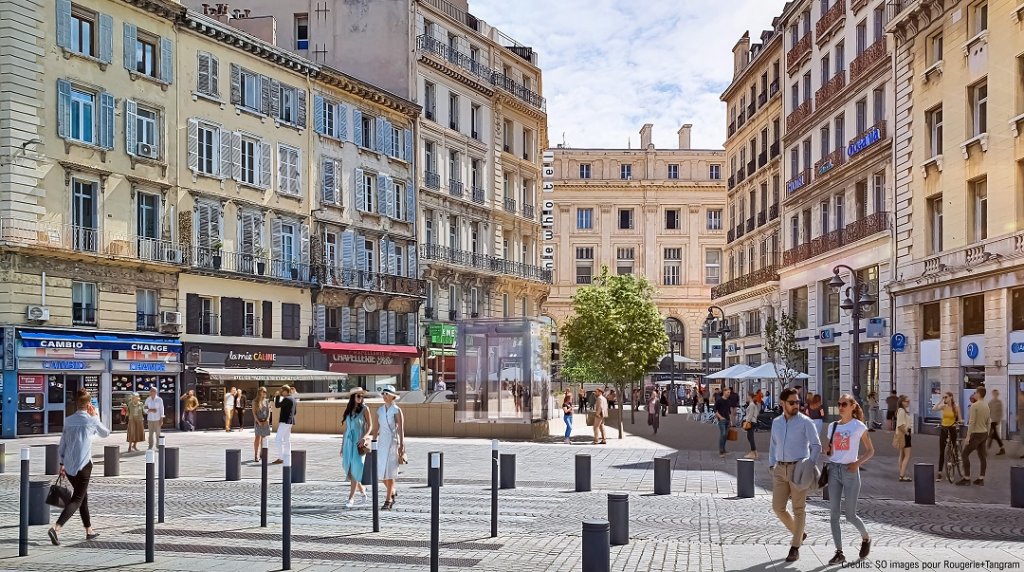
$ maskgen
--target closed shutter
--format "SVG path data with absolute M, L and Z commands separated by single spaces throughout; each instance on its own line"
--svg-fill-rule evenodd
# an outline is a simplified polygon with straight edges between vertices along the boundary
M 198 120 L 189 118 L 187 126 L 187 160 L 189 169 L 195 173 L 198 169 Z
M 270 115 L 271 99 L 271 81 L 268 77 L 260 75 L 261 76 L 257 76 L 257 80 L 261 97 L 260 104 L 260 112 L 266 115 Z
M 376 212 L 386 216 L 388 215 L 387 209 L 388 179 L 386 175 L 378 174 L 377 179 L 377 202 L 376 209 L 366 209 L 370 212 Z
M 335 187 L 335 160 L 325 157 L 321 159 L 321 199 L 323 203 L 332 204 L 338 204 L 337 195 Z
M 374 147 L 376 151 L 383 154 L 386 150 L 385 144 L 385 128 L 386 120 L 382 117 L 377 117 L 375 121 L 376 134 L 374 142 Z
M 416 194 L 412 179 L 408 179 L 406 182 L 405 194 L 406 203 L 406 220 L 409 222 L 415 223 L 416 217 L 415 200 Z
M 130 99 L 125 99 L 125 127 L 126 153 L 133 156 L 136 155 L 136 139 L 137 103 Z M 192 120 L 189 121 L 189 161 L 191 166 L 193 150 L 193 143 Z
M 289 158 L 289 149 L 282 145 L 278 145 L 278 192 L 284 194 L 290 193 L 291 185 L 289 178 L 290 171 L 287 165 Z
M 232 132 L 231 137 L 231 176 L 236 181 L 241 181 L 241 141 L 242 137 L 239 132 Z
M 281 117 L 280 108 L 280 98 L 281 84 L 276 80 L 271 79 L 269 83 L 269 115 L 273 118 L 277 119 Z
M 340 318 L 341 342 L 349 342 L 351 339 L 351 325 L 350 327 L 351 319 L 351 308 L 347 306 L 340 308 Z
M 70 0 L 57 0 L 56 5 L 56 42 L 59 47 L 72 50 L 72 31 L 71 4 Z
M 173 83 L 173 43 L 171 39 L 164 37 L 160 38 L 160 79 L 168 84 Z
M 226 336 L 242 336 L 244 333 L 244 302 L 241 298 L 223 297 L 220 299 L 221 321 L 221 335 Z
M 384 310 L 380 310 L 377 312 L 378 318 L 378 337 L 375 343 L 385 344 L 387 343 L 388 321 L 388 312 Z
M 362 308 L 357 308 L 357 321 L 356 325 L 357 343 L 365 343 L 366 314 L 365 310 Z
M 272 144 L 262 140 L 259 144 L 261 153 L 260 162 L 260 185 L 265 188 L 270 188 L 272 185 L 272 155 L 273 151 Z
M 404 129 L 403 134 L 404 143 L 405 151 L 405 155 L 404 160 L 411 163 L 413 160 L 413 148 L 412 133 L 410 129 Z M 412 189 L 411 185 L 409 188 Z
M 296 93 L 297 115 L 296 122 L 299 127 L 304 128 L 306 127 L 307 117 L 307 93 L 305 90 L 297 89 Z
M 136 47 L 137 29 L 135 25 L 128 23 L 123 23 L 123 40 L 124 62 L 124 67 L 130 71 L 135 72 L 137 67 L 136 58 Z
M 101 13 L 98 15 L 99 25 L 99 58 L 101 62 L 108 64 L 112 62 L 113 54 L 113 29 L 114 25 L 112 16 Z
M 362 128 L 362 114 L 360 110 L 354 108 L 353 113 L 353 142 L 359 146 L 362 146 L 363 139 Z
M 324 100 L 323 96 L 316 94 L 313 101 L 314 107 L 314 131 L 320 134 L 325 134 L 324 115 Z
M 240 230 L 239 235 L 240 253 L 250 255 L 259 255 L 262 244 L 261 238 L 261 216 L 257 213 L 246 212 L 240 215 Z
M 301 151 L 298 149 L 292 149 L 293 160 L 290 163 L 289 168 L 290 194 L 298 197 L 301 193 L 302 186 L 301 183 L 301 168 L 302 162 Z
M 395 310 L 385 312 L 388 316 L 387 339 L 387 344 L 395 344 L 396 340 L 397 318 L 397 314 Z
M 347 139 L 348 135 L 348 107 L 342 104 L 336 104 L 335 115 L 336 132 L 335 137 L 341 140 Z
M 407 246 L 407 267 L 408 277 L 413 278 L 418 278 L 417 259 L 417 250 L 415 244 L 409 243 Z
M 202 307 L 201 298 L 196 294 L 186 293 L 186 334 L 199 334 L 200 330 Z
M 234 133 L 222 127 L 219 129 L 220 147 L 220 156 L 219 175 L 221 179 L 225 178 L 234 177 Z M 215 140 L 214 144 L 218 144 Z
M 342 250 L 341 255 L 341 266 L 343 269 L 343 279 L 353 275 L 352 272 L 356 268 L 355 259 L 355 233 L 351 230 L 346 230 L 341 233 Z M 346 278 L 345 283 L 347 285 L 351 284 L 351 280 Z
M 273 302 L 269 301 L 262 301 L 262 336 L 265 338 L 273 338 Z
M 208 95 L 210 95 L 210 65 L 212 57 L 210 54 L 203 52 L 197 52 L 197 92 Z
M 240 67 L 236 64 L 230 64 L 230 101 L 232 104 L 239 105 L 241 101 L 240 73 L 241 73 Z
M 354 170 L 354 177 L 353 192 L 354 194 L 353 201 L 358 211 L 366 211 L 365 199 L 365 195 L 363 187 L 365 183 L 362 169 L 358 168 Z
M 406 344 L 412 346 L 418 346 L 417 314 L 415 312 L 411 312 L 406 314 L 407 324 L 406 329 L 407 339 Z
M 217 58 L 211 55 L 209 57 L 210 69 L 210 73 L 208 87 L 208 94 L 214 97 L 219 97 L 219 62 Z
M 315 307 L 315 317 L 316 325 L 315 323 L 316 337 L 317 341 L 322 341 L 326 340 L 326 306 L 323 304 L 317 304 Z
M 293 305 L 286 303 L 281 303 L 281 323 L 282 339 L 292 339 L 292 315 Z
M 58 115 L 57 119 L 58 135 L 64 139 L 69 138 L 71 105 L 71 87 L 70 82 L 63 80 L 57 80 L 58 94 Z
M 101 92 L 99 95 L 99 141 L 100 147 L 109 150 L 114 148 L 114 143 L 115 99 L 113 95 L 107 92 Z

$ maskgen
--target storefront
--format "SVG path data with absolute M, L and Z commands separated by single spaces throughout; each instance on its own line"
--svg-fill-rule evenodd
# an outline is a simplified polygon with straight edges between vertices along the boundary
M 328 368 L 331 372 L 348 374 L 348 387 L 360 386 L 370 391 L 377 391 L 385 385 L 391 385 L 405 391 L 418 389 L 418 365 L 414 363 L 419 354 L 418 348 L 411 346 L 333 342 L 319 342 L 320 349 L 327 358 Z
M 176 409 L 180 371 L 180 343 L 178 339 L 102 332 L 18 329 L 14 340 L 16 393 L 16 424 L 12 427 L 4 426 L 4 436 L 58 433 L 63 429 L 65 417 L 75 412 L 75 395 L 82 387 L 92 394 L 93 402 L 105 424 L 114 429 L 125 427 L 120 415 L 112 414 L 134 390 L 143 395 L 151 385 L 156 385 L 165 404 L 165 426 L 172 425 L 177 416 Z
M 457 328 L 455 324 L 441 323 L 432 323 L 427 327 L 426 370 L 426 385 L 429 390 L 433 390 L 435 384 L 443 379 L 448 387 L 453 387 L 456 380 L 457 360 L 457 351 L 456 346 Z

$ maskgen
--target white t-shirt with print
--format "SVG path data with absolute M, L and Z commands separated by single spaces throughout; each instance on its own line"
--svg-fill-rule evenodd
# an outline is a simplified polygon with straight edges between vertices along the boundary
M 859 454 L 859 446 L 861 439 L 867 428 L 864 423 L 856 419 L 852 419 L 844 424 L 839 423 L 829 424 L 828 429 L 830 435 L 835 428 L 832 440 L 832 450 L 831 461 L 835 463 L 848 464 L 857 461 Z

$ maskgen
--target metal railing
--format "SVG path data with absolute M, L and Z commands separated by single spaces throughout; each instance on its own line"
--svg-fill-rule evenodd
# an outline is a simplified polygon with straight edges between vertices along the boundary
M 757 169 L 756 159 L 752 157 L 750 161 L 747 164 L 746 169 L 746 173 L 751 176 L 754 174 Z
M 778 272 L 774 266 L 768 266 L 716 286 L 711 289 L 711 295 L 712 299 L 718 298 L 752 287 L 779 280 Z
M 766 211 L 762 211 L 758 213 L 757 218 L 757 226 L 759 227 L 764 225 L 767 221 L 767 215 Z
M 794 45 L 787 53 L 786 58 L 786 66 L 791 75 L 797 71 L 796 64 L 801 61 L 804 56 L 810 55 L 812 47 L 813 37 L 809 31 L 798 41 Z
M 883 61 L 888 61 L 886 46 L 886 38 L 883 36 L 876 41 L 853 60 L 850 65 L 851 83 L 857 80 L 871 70 L 874 65 Z
M 748 233 L 753 231 L 755 227 L 755 218 L 753 215 L 747 219 L 746 222 L 746 232 L 749 232 Z
M 775 220 L 779 215 L 779 206 L 776 202 L 769 207 L 769 220 Z
M 427 244 L 421 246 L 421 257 L 426 260 L 435 260 L 469 268 L 477 269 L 489 272 L 514 276 L 546 283 L 551 283 L 551 271 L 540 267 L 504 259 L 496 256 L 471 252 L 439 245 Z
M 191 248 L 189 264 L 194 268 L 210 271 L 270 278 L 290 281 L 309 282 L 311 278 L 311 269 L 309 264 L 296 259 L 288 260 L 265 257 L 258 254 L 230 252 L 209 247 L 195 246 Z
M 178 265 L 182 263 L 183 255 L 180 244 L 160 239 L 133 235 L 101 231 L 93 227 L 41 221 L 32 222 L 5 217 L 0 219 L 0 243 L 17 246 L 52 249 L 143 261 Z
M 774 96 L 779 90 L 780 83 L 778 79 L 774 79 L 770 84 L 769 89 L 769 97 Z
M 485 193 L 483 188 L 474 186 L 472 189 L 472 198 L 473 202 L 481 203 L 485 203 Z
M 199 330 L 199 334 L 204 335 L 219 335 L 219 315 L 209 312 L 204 312 L 200 314 Z
M 426 187 L 431 188 L 436 190 L 440 188 L 440 175 L 435 172 L 426 171 L 424 177 L 424 182 Z
M 463 196 L 463 182 L 453 179 L 449 179 L 449 195 L 460 198 Z
M 840 70 L 830 79 L 821 86 L 815 93 L 815 107 L 820 108 L 831 100 L 842 91 L 846 84 L 846 75 L 845 70 Z
M 96 307 L 90 304 L 72 303 L 72 323 L 75 325 L 96 325 Z
M 729 123 L 728 128 L 728 136 L 732 136 L 735 133 L 736 129 L 736 121 L 734 120 Z
M 511 198 L 507 197 L 504 200 L 504 207 L 507 212 L 514 213 L 516 212 L 516 200 Z
M 534 205 L 528 204 L 522 204 L 522 216 L 528 219 L 534 219 L 535 213 Z
M 373 292 L 422 297 L 426 295 L 426 284 L 424 280 L 415 278 L 348 268 L 344 268 L 340 266 L 327 266 L 323 282 L 325 287 L 332 287 L 364 290 Z
M 814 257 L 839 248 L 882 231 L 888 231 L 888 212 L 880 211 L 861 219 L 853 222 L 845 227 L 815 238 L 783 253 L 783 267 L 799 263 Z
M 380 338 L 381 330 L 374 330 L 364 329 L 364 343 L 381 343 Z M 386 344 L 386 338 L 384 342 Z
M 148 314 L 141 312 L 137 312 L 136 317 L 136 327 L 137 331 L 157 331 L 158 327 L 158 322 L 159 314 Z
M 786 118 L 786 126 L 787 130 L 792 129 L 809 117 L 812 111 L 812 103 L 810 98 L 808 98 L 791 112 Z
M 770 154 L 771 158 L 777 157 L 780 153 L 780 141 L 776 140 L 770 146 Z
M 735 234 L 734 230 L 731 229 L 727 231 L 727 243 L 732 243 L 735 239 Z
M 765 150 L 758 154 L 758 168 L 763 167 L 767 163 L 768 159 L 768 152 L 769 151 Z
M 819 44 L 835 24 L 845 17 L 846 9 L 846 0 L 834 0 L 833 5 L 820 17 L 815 26 L 815 32 L 819 40 Z
M 246 337 L 260 337 L 262 334 L 262 330 L 260 326 L 260 318 L 252 316 L 246 316 L 244 319 L 242 335 Z

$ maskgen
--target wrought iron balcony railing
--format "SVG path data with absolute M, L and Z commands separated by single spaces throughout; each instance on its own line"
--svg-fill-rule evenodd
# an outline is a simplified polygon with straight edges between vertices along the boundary
M 790 76 L 797 71 L 796 65 L 806 56 L 810 55 L 812 47 L 813 38 L 812 34 L 808 32 L 798 41 L 794 45 L 787 53 L 786 58 L 786 63 Z
M 712 299 L 720 298 L 727 295 L 770 282 L 775 282 L 779 280 L 779 276 L 777 270 L 774 266 L 770 266 L 752 272 L 711 288 L 711 295 Z
M 859 240 L 880 232 L 887 231 L 889 227 L 888 212 L 880 211 L 849 224 L 845 227 L 815 238 L 783 253 L 783 266 L 790 266 L 850 244 Z
M 472 198 L 473 202 L 480 203 L 485 203 L 485 196 L 484 189 L 479 187 L 474 186 L 472 189 Z
M 184 257 L 180 244 L 156 238 L 110 232 L 102 232 L 90 226 L 75 225 L 41 221 L 31 222 L 5 217 L 0 219 L 0 243 L 20 247 L 50 249 L 117 258 L 176 265 L 182 265 Z
M 463 195 L 463 182 L 453 179 L 449 179 L 449 194 L 454 197 L 461 198 Z
M 323 282 L 326 287 L 332 287 L 361 290 L 386 294 L 422 297 L 426 296 L 426 281 L 416 278 L 349 268 L 345 268 L 340 265 L 326 266 Z
M 851 83 L 856 81 L 868 73 L 877 64 L 884 61 L 889 62 L 888 54 L 886 50 L 886 38 L 883 36 L 866 49 L 850 63 Z
M 506 211 L 511 213 L 515 213 L 517 209 L 516 208 L 517 204 L 515 199 L 509 197 L 505 197 L 504 202 L 504 207 Z
M 528 204 L 524 204 L 522 207 L 522 216 L 528 219 L 534 219 L 534 214 L 535 212 L 534 205 Z
M 551 283 L 551 271 L 540 267 L 508 260 L 496 256 L 461 250 L 439 245 L 426 244 L 421 246 L 421 257 L 426 260 L 434 260 L 468 268 L 480 270 L 492 273 L 509 275 L 545 283 Z
M 424 182 L 427 187 L 435 190 L 440 188 L 440 176 L 437 172 L 425 171 Z

